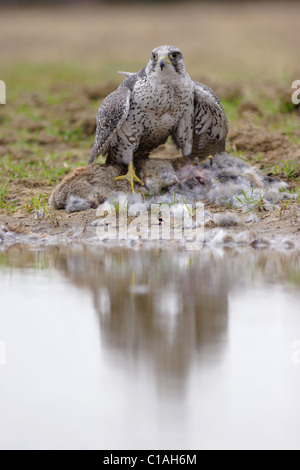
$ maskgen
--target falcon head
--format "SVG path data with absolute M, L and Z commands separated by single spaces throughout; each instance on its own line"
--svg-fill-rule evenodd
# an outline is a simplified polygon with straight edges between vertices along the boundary
M 185 66 L 182 54 L 180 50 L 174 46 L 164 45 L 156 48 L 152 51 L 151 58 L 146 68 L 146 74 L 150 76 L 154 76 L 161 81 L 169 81 L 178 78 L 178 75 L 186 74 Z

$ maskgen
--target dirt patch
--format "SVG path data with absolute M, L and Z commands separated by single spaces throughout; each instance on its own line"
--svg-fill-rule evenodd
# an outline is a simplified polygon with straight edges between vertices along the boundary
M 217 80 L 213 78 L 203 75 L 198 75 L 200 76 L 193 77 L 193 79 L 210 87 L 217 95 L 219 97 L 223 100 L 229 100 L 235 102 L 245 97 L 249 88 L 249 86 L 246 81 L 240 82 L 229 82 Z
M 259 249 L 269 247 L 278 250 L 296 250 L 300 253 L 300 220 L 295 215 L 298 209 L 296 202 L 292 202 L 288 208 L 277 211 L 264 212 L 257 214 L 245 214 L 240 210 L 221 209 L 208 203 L 205 207 L 213 215 L 213 221 L 207 221 L 205 228 L 205 245 L 214 247 L 223 246 L 251 246 Z M 97 228 L 94 223 L 97 218 L 96 210 L 90 209 L 84 212 L 68 214 L 64 211 L 57 211 L 50 216 L 37 220 L 32 216 L 21 216 L 17 219 L 9 216 L 1 217 L 0 236 L 0 247 L 18 243 L 27 244 L 42 244 L 97 243 L 103 242 L 97 235 Z M 146 244 L 145 247 L 158 245 L 162 248 L 170 248 L 178 246 L 178 241 L 170 240 L 164 242 L 158 241 L 151 244 L 141 236 L 135 236 L 124 242 L 103 240 L 104 243 L 123 244 L 131 246 L 136 243 Z M 222 220 L 228 220 L 228 212 L 233 218 L 233 222 L 228 226 Z M 218 222 L 216 217 L 223 213 L 226 217 Z
M 270 165 L 279 163 L 283 160 L 292 160 L 298 163 L 300 162 L 300 147 L 288 140 L 283 132 L 280 133 L 270 132 L 263 128 L 247 123 L 243 124 L 237 124 L 231 127 L 229 133 L 229 139 L 232 150 L 240 152 L 250 159 L 255 158 L 255 154 L 260 154 Z M 251 109 L 247 101 L 245 106 L 247 110 Z M 251 104 L 251 108 L 255 109 L 253 104 Z
M 119 83 L 116 81 L 110 81 L 94 86 L 92 86 L 83 88 L 83 92 L 86 97 L 90 100 L 94 100 L 98 101 L 103 99 L 111 93 L 118 87 Z
M 114 178 L 126 170 L 121 166 L 106 166 L 94 164 L 76 170 L 68 175 L 57 188 L 51 202 L 58 210 L 54 210 L 47 204 L 38 210 L 30 205 L 30 198 L 38 196 L 42 190 L 46 198 L 53 192 L 53 187 L 31 179 L 24 179 L 12 185 L 11 196 L 26 201 L 27 211 L 23 208 L 15 212 L 13 216 L 5 215 L 0 218 L 0 240 L 4 245 L 16 243 L 62 243 L 81 242 L 94 243 L 103 242 L 96 229 L 101 218 L 95 209 L 107 200 L 105 211 L 114 204 L 116 194 L 128 194 L 128 183 L 124 181 L 114 182 Z M 250 184 L 274 193 L 273 181 L 244 162 L 231 158 L 220 172 L 207 189 L 203 201 L 205 209 L 205 241 L 208 246 L 230 246 L 235 245 L 259 248 L 272 246 L 277 249 L 300 249 L 300 215 L 299 198 L 292 195 L 277 200 L 278 192 L 267 204 L 267 191 L 264 198 L 257 198 L 252 202 L 242 201 L 241 207 L 233 207 L 229 199 L 227 205 L 222 203 L 222 195 L 226 196 L 233 191 L 233 182 L 238 180 L 235 172 L 239 172 L 238 182 L 240 186 L 242 174 Z M 169 204 L 176 220 L 176 211 L 190 202 L 188 198 L 195 186 L 207 185 L 206 177 L 211 167 L 210 162 L 194 169 L 195 178 L 187 178 L 189 184 L 185 188 L 186 193 L 179 189 L 168 193 L 168 183 L 172 188 L 175 182 L 171 179 L 179 168 L 186 168 L 186 159 L 163 159 L 152 158 L 137 166 L 139 176 L 147 182 L 147 188 L 141 188 L 133 201 L 140 204 L 145 202 L 145 195 L 157 180 L 160 189 L 164 179 L 168 181 L 165 194 L 151 200 L 164 204 Z M 74 196 L 80 199 L 72 202 L 80 212 L 68 212 L 67 202 Z M 134 233 L 129 242 L 145 243 L 143 235 Z M 170 247 L 179 242 L 172 239 L 164 243 Z M 198 171 L 206 171 L 204 178 L 198 178 Z M 229 164 L 232 160 L 236 161 L 236 168 L 232 169 Z M 86 206 L 78 208 L 83 201 Z M 131 215 L 128 222 L 135 220 Z M 182 193 L 187 199 L 182 200 Z M 276 185 L 281 183 L 275 179 Z M 213 166 L 212 171 L 213 176 L 215 171 Z

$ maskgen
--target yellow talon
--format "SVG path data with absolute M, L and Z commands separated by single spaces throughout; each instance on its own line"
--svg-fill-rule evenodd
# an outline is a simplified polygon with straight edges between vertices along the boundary
M 209 162 L 210 166 L 211 165 L 213 164 L 213 160 L 211 159 L 213 159 L 213 155 L 209 155 L 202 163 Z
M 194 162 L 195 166 L 198 166 L 200 163 L 203 164 L 207 162 L 209 162 L 211 166 L 213 163 L 213 155 L 209 155 L 205 160 L 199 161 L 201 160 L 197 157 L 195 157 Z
M 142 181 L 138 178 L 135 172 L 135 169 L 133 165 L 133 162 L 130 162 L 128 166 L 128 171 L 126 175 L 119 176 L 115 178 L 115 181 L 126 179 L 129 181 L 131 187 L 132 193 L 135 193 L 134 188 L 134 181 L 139 183 L 143 186 L 144 185 Z

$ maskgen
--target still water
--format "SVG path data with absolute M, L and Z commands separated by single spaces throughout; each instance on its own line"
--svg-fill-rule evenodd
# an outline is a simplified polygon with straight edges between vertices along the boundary
M 259 251 L 217 251 L 185 252 L 117 250 L 92 247 L 33 249 L 16 246 L 0 254 L 0 447 L 6 449 L 127 449 L 300 448 L 300 255 Z

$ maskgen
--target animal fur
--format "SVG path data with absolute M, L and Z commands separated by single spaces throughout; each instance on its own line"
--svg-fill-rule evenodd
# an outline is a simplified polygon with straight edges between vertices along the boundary
M 175 200 L 188 203 L 205 200 L 220 205 L 244 206 L 238 199 L 243 200 L 245 194 L 253 199 L 263 198 L 266 204 L 273 204 L 282 200 L 286 196 L 285 191 L 289 186 L 278 178 L 265 176 L 261 172 L 244 161 L 224 153 L 204 162 L 198 166 L 187 163 L 187 159 L 182 158 L 170 160 L 154 159 L 140 159 L 137 163 L 137 173 L 146 185 L 140 188 L 140 192 L 147 203 L 154 202 L 161 202 L 174 203 Z M 65 178 L 55 190 L 50 199 L 50 203 L 54 209 L 65 209 L 69 212 L 79 211 L 97 207 L 103 202 L 121 193 L 128 193 L 128 184 L 124 181 L 115 181 L 115 177 L 121 175 L 124 171 L 124 167 L 118 164 L 108 165 L 93 164 L 86 167 L 77 169 Z

